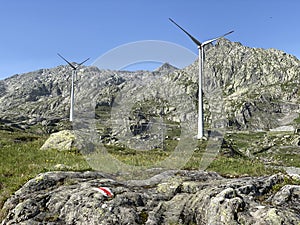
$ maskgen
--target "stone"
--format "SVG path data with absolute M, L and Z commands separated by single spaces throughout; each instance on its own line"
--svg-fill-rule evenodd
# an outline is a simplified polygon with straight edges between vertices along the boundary
M 42 146 L 40 149 L 42 150 L 55 149 L 62 151 L 70 150 L 75 147 L 74 142 L 75 144 L 75 136 L 73 132 L 73 131 L 68 130 L 64 130 L 56 133 L 52 133 L 50 136 Z
M 279 126 L 281 127 L 277 127 L 269 130 L 272 131 L 276 132 L 283 131 L 287 131 L 294 132 L 295 128 L 292 126 Z
M 298 185 L 286 185 L 280 189 L 271 199 L 271 200 L 274 205 L 283 206 L 290 202 L 293 207 L 299 210 L 300 210 L 300 198 L 299 200 L 300 192 L 300 186 Z

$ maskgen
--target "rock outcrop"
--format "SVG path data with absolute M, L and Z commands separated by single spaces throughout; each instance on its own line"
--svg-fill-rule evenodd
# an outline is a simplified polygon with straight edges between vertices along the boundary
M 113 224 L 146 224 L 150 225 L 161 224 L 209 224 L 213 225 L 224 224 L 259 224 L 270 225 L 279 224 L 294 225 L 300 223 L 300 185 L 290 184 L 300 182 L 282 174 L 257 178 L 246 177 L 234 179 L 226 179 L 213 172 L 193 171 L 167 171 L 145 180 L 132 180 L 122 181 L 99 172 L 50 172 L 42 174 L 29 181 L 5 203 L 3 210 L 6 210 L 6 216 L 2 224 L 6 225 L 13 224 L 46 224 L 58 225 L 85 224 L 101 224 L 106 225 Z M 97 191 L 96 187 L 107 187 L 113 192 L 113 196 L 109 197 Z

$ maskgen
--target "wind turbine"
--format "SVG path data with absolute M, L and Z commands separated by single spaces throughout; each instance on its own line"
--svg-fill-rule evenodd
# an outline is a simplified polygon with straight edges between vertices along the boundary
M 61 55 L 58 52 L 57 55 L 61 58 L 66 62 L 67 62 L 69 66 L 73 69 L 72 74 L 72 80 L 71 89 L 70 106 L 70 117 L 69 119 L 71 123 L 73 121 L 74 107 L 74 79 L 77 78 L 77 69 L 84 63 L 88 60 L 91 58 L 89 58 L 80 63 L 76 65 L 74 65 L 67 60 Z
M 170 17 L 169 20 L 173 23 L 179 28 L 197 45 L 199 54 L 199 81 L 198 100 L 198 128 L 197 139 L 202 139 L 204 136 L 204 125 L 203 106 L 202 85 L 202 78 L 204 75 L 204 47 L 209 44 L 223 37 L 232 33 L 233 31 L 228 32 L 223 35 L 216 38 L 211 39 L 202 43 L 199 41 L 184 29 L 180 26 L 173 20 Z

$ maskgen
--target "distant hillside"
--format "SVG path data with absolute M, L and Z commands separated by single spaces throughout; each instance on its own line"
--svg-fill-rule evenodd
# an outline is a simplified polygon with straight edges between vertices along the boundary
M 210 46 L 206 49 L 204 86 L 205 114 L 206 127 L 226 127 L 227 129 L 240 130 L 248 129 L 252 130 L 287 129 L 297 129 L 299 120 L 299 93 L 300 64 L 297 58 L 275 49 L 260 49 L 246 47 L 239 43 L 231 42 L 225 39 L 220 39 L 215 46 Z M 163 116 L 169 120 L 176 122 L 197 116 L 198 65 L 197 62 L 180 71 L 167 63 L 154 72 L 140 71 L 135 72 L 103 70 L 93 67 L 84 67 L 79 70 L 75 91 L 78 108 L 86 95 L 94 98 L 90 100 L 95 102 L 96 113 L 107 114 L 110 109 L 104 109 L 114 105 L 116 99 L 120 98 L 120 92 L 124 98 L 133 99 L 136 103 L 132 111 L 138 108 L 146 113 L 158 116 Z M 0 81 L 0 122 L 2 129 L 20 129 L 33 128 L 40 132 L 51 132 L 69 127 L 68 119 L 71 70 L 66 66 L 60 66 L 50 69 L 44 69 L 11 77 Z M 184 95 L 185 99 L 179 107 L 176 102 L 167 102 Z

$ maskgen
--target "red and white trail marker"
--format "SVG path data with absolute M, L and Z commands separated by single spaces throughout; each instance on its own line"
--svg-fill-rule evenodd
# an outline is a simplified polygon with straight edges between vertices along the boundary
M 109 188 L 105 187 L 96 187 L 92 189 L 101 193 L 101 194 L 107 197 L 113 197 L 113 193 L 112 192 Z

